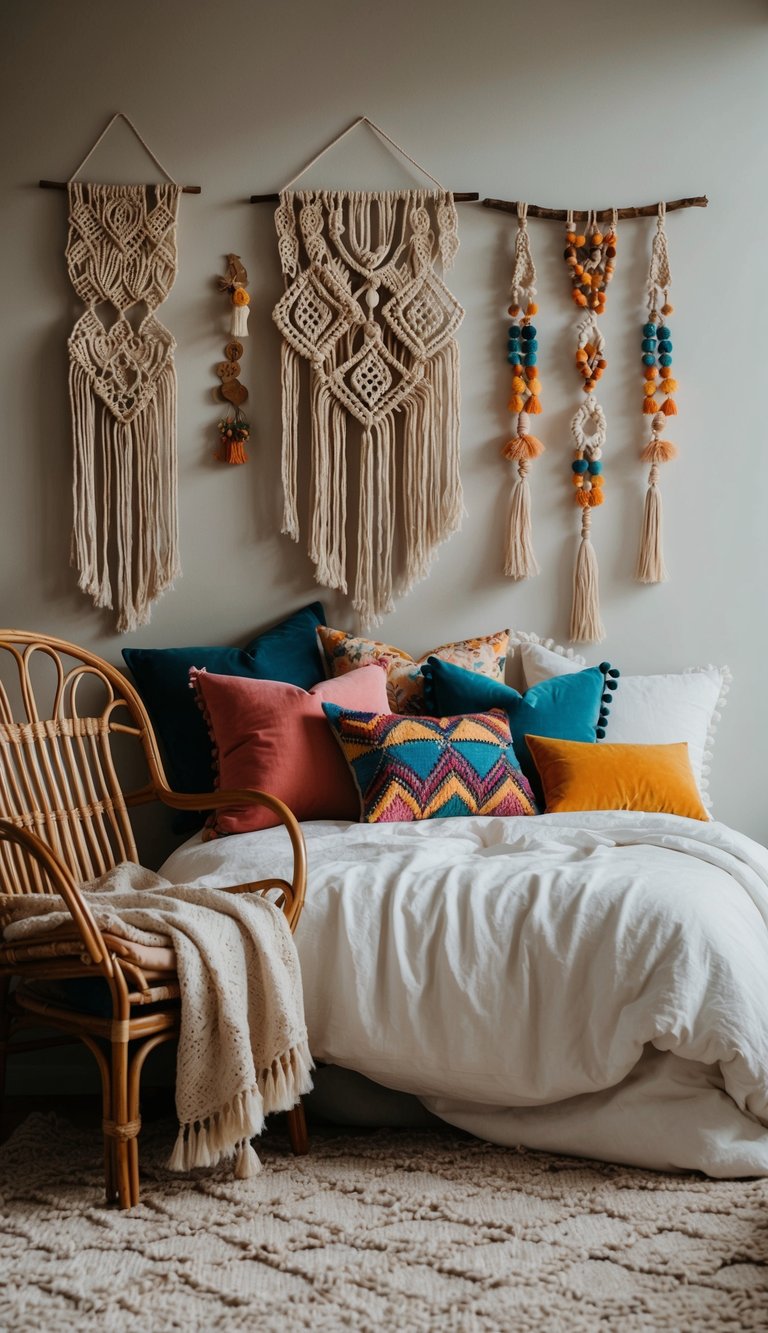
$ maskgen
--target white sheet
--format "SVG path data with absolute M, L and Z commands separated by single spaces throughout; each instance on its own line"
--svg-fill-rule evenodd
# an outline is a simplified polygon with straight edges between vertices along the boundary
M 310 1044 L 315 1059 L 354 1069 L 387 1086 L 415 1093 L 440 1117 L 489 1139 L 663 1168 L 697 1168 L 717 1176 L 768 1174 L 768 850 L 723 825 L 625 811 L 519 819 L 475 818 L 373 826 L 327 822 L 304 824 L 309 860 L 309 889 L 296 939 L 302 966 Z M 282 829 L 200 843 L 196 837 L 171 856 L 160 872 L 174 882 L 231 883 L 289 870 L 290 852 Z

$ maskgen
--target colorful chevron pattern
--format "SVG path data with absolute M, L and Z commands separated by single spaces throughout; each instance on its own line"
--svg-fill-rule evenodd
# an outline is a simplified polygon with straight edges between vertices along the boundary
M 515 762 L 508 718 L 503 711 L 439 718 L 356 712 L 328 703 L 322 706 L 350 767 L 361 796 L 363 822 L 410 822 L 424 819 L 474 815 L 531 815 L 537 813 L 530 785 Z

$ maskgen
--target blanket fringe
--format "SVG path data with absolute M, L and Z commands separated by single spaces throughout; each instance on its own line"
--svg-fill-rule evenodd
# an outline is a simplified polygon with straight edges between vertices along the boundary
M 275 1059 L 270 1067 L 262 1072 L 255 1087 L 236 1094 L 232 1101 L 203 1120 L 181 1124 L 168 1164 L 168 1170 L 185 1171 L 198 1167 L 216 1165 L 223 1159 L 235 1157 L 235 1177 L 248 1178 L 261 1171 L 261 1163 L 249 1140 L 262 1132 L 266 1114 L 291 1110 L 312 1087 L 311 1071 L 314 1067 L 308 1045 L 305 1041 Z

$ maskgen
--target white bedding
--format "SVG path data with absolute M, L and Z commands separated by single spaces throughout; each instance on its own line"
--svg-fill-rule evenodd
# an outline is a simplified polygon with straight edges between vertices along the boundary
M 297 933 L 311 1048 L 315 1059 L 353 1069 L 388 1087 L 414 1093 L 442 1119 L 491 1140 L 667 1169 L 696 1168 L 715 1176 L 768 1175 L 768 850 L 723 825 L 657 815 L 613 812 L 512 819 L 482 817 L 375 826 L 329 822 L 304 824 L 309 864 L 307 900 Z M 290 851 L 282 828 L 202 842 L 198 836 L 173 853 L 160 872 L 174 882 L 218 885 L 289 872 Z

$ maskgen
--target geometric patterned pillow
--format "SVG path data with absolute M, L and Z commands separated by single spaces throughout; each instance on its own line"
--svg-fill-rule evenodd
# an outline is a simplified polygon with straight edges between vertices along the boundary
M 363 822 L 408 822 L 432 818 L 477 815 L 532 815 L 537 813 L 530 785 L 512 757 L 514 753 L 508 720 L 503 711 L 438 718 L 356 712 L 325 702 L 322 707 L 346 758 L 361 796 Z
M 503 681 L 509 644 L 509 629 L 493 634 L 445 644 L 425 654 L 417 660 L 403 650 L 383 642 L 364 638 L 321 625 L 317 629 L 318 644 L 328 677 L 340 676 L 363 665 L 378 663 L 386 667 L 388 675 L 388 693 L 392 712 L 400 714 L 421 714 L 425 711 L 423 678 L 421 668 L 429 656 L 435 656 L 442 660 L 499 681 Z

